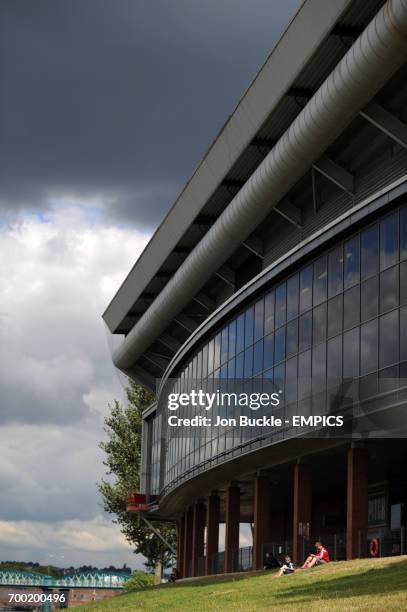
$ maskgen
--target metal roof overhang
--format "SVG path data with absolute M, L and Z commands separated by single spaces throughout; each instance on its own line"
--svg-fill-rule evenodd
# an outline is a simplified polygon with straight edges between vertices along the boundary
M 103 315 L 111 332 L 128 334 L 161 292 L 179 267 L 214 224 L 246 181 L 261 163 L 275 143 L 295 120 L 306 103 L 339 62 L 367 24 L 384 4 L 383 0 L 328 3 L 306 0 L 196 171 Z M 160 378 L 174 355 L 205 318 L 242 285 L 234 282 L 234 268 L 238 268 L 243 257 L 253 252 L 261 257 L 261 233 L 258 227 L 233 255 L 222 269 L 214 271 L 210 280 L 185 308 L 174 319 L 166 331 L 150 335 L 150 346 L 128 371 L 121 369 L 150 389 L 155 389 L 155 378 Z M 312 169 L 329 178 L 345 192 L 352 191 L 352 175 L 344 168 L 357 168 L 358 159 L 363 159 L 384 142 L 377 134 L 385 134 L 403 146 L 407 146 L 407 128 L 397 117 L 406 101 L 405 70 L 379 99 L 388 108 L 396 110 L 396 115 L 391 115 L 373 103 L 364 108 L 350 128 L 328 152 L 343 168 L 327 159 L 325 165 L 315 164 Z M 300 180 L 299 188 L 289 191 L 297 207 L 285 202 L 284 208 L 278 204 L 267 224 L 279 231 L 279 220 L 301 226 L 302 191 L 304 186 Z M 228 296 L 225 288 L 231 286 Z M 221 286 L 225 294 L 220 295 Z
M 323 0 L 305 0 L 269 56 L 265 63 L 212 144 L 206 154 L 114 297 L 103 315 L 104 319 L 111 333 L 120 333 L 123 322 L 146 287 L 159 271 L 161 267 L 227 174 L 288 91 L 322 42 L 332 30 L 351 3 L 351 0 L 337 0 L 330 2 Z

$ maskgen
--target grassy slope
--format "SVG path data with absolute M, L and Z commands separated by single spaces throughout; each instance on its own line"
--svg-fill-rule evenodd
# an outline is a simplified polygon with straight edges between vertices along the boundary
M 243 611 L 277 609 L 303 612 L 308 609 L 334 611 L 381 610 L 407 610 L 407 556 L 381 559 L 373 559 L 334 563 L 328 566 L 305 571 L 298 571 L 295 575 L 274 579 L 275 572 L 262 572 L 254 575 L 229 578 L 202 579 L 158 587 L 152 587 L 80 608 L 92 611 L 114 611 L 165 610 L 172 611 L 245 610 Z

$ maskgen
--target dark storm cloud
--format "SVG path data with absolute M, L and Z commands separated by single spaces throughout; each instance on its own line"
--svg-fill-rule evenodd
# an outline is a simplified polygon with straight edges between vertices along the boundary
M 49 196 L 68 195 L 101 199 L 115 220 L 152 228 L 168 208 L 270 50 L 298 4 L 298 0 L 275 2 L 268 0 L 27 0 L 4 0 L 0 4 L 0 73 L 2 94 L 0 100 L 1 135 L 0 156 L 0 204 L 4 210 L 46 208 Z

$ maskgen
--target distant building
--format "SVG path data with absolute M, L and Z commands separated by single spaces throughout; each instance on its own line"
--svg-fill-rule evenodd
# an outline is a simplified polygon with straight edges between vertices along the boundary
M 399 436 L 406 407 L 407 345 L 407 6 L 399 1 L 363 0 L 305 0 L 106 310 L 104 318 L 112 333 L 126 335 L 113 360 L 119 369 L 153 391 L 158 380 L 157 402 L 144 413 L 142 490 L 150 517 L 176 521 L 178 528 L 178 568 L 182 576 L 263 567 L 265 552 L 277 554 L 289 548 L 298 562 L 316 537 L 323 539 L 335 559 L 370 554 L 393 554 L 405 551 L 407 485 L 405 440 Z M 334 398 L 342 409 L 348 399 L 356 415 L 349 437 L 303 436 L 292 426 L 267 437 L 212 429 L 191 438 L 190 431 L 169 428 L 162 400 L 168 379 L 176 379 L 175 391 L 208 386 L 211 380 L 260 379 L 272 380 L 283 391 L 286 414 L 321 414 L 331 408 L 330 380 L 343 381 Z M 253 524 L 253 547 L 239 551 L 239 523 Z M 225 552 L 219 553 L 219 523 L 225 523 Z M 129 510 L 139 508 L 144 497 L 129 498 Z M 389 433 L 379 421 L 382 415 L 395 425 Z M 180 417 L 194 414 L 190 405 L 177 412 Z

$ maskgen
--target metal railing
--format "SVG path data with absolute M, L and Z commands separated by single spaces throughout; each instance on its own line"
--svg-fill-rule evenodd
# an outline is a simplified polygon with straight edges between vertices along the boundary
M 383 528 L 364 530 L 359 531 L 358 542 L 358 556 L 362 558 L 365 557 L 383 557 L 407 554 L 407 547 L 406 528 L 402 527 L 398 529 Z
M 220 574 L 224 573 L 225 559 L 225 555 L 224 551 L 214 554 L 213 556 L 211 566 L 212 564 L 212 572 L 215 574 Z
M 240 548 L 234 551 L 233 558 L 233 571 L 240 572 L 251 571 L 253 567 L 253 548 L 250 546 Z
M 330 561 L 338 561 L 346 559 L 346 532 L 332 534 L 312 536 L 303 539 L 303 559 L 305 560 L 310 553 L 315 553 L 315 542 L 319 540 L 328 551 Z

